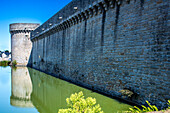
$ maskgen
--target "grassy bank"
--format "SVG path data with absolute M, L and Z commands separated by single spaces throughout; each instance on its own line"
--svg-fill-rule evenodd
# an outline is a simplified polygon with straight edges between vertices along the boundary
M 0 66 L 3 67 L 9 66 L 9 65 L 13 67 L 14 67 L 18 64 L 17 63 L 15 59 L 12 63 L 10 62 L 12 61 L 0 61 Z M 11 63 L 12 65 L 10 65 Z
M 11 61 L 0 61 L 0 66 L 7 67 L 5 66 L 9 66 L 10 62 Z

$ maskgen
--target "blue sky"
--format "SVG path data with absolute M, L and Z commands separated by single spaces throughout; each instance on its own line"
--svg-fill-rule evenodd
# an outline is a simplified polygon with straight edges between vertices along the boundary
M 72 0 L 0 0 L 0 50 L 10 50 L 10 37 L 9 28 L 9 24 L 14 23 L 39 23 L 41 24 L 45 22 L 62 8 L 70 2 Z

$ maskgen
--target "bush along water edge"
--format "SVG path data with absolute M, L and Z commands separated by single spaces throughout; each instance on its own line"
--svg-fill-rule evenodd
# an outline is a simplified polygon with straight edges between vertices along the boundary
M 66 100 L 68 108 L 66 109 L 59 109 L 58 113 L 104 113 L 101 108 L 99 104 L 96 105 L 96 99 L 91 97 L 89 97 L 85 99 L 85 98 L 82 91 L 78 93 L 76 93 L 71 95 L 69 99 L 68 97 Z

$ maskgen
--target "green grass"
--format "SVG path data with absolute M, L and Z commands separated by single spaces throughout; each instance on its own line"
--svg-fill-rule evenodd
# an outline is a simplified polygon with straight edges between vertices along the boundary
M 0 61 L 0 66 L 4 67 L 9 66 L 10 62 L 11 61 Z

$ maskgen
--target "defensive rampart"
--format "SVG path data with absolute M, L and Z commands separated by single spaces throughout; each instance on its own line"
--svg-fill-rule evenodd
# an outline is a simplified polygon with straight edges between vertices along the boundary
M 110 95 L 127 99 L 140 104 L 144 104 L 146 99 L 147 100 L 160 107 L 165 107 L 168 99 L 170 99 L 170 80 L 169 82 L 170 73 L 169 69 L 170 65 L 170 52 L 169 25 L 170 25 L 168 16 L 169 8 L 169 0 L 101 0 L 74 0 L 34 31 L 33 30 L 31 39 L 33 44 L 32 52 L 29 64 L 32 67 L 45 72 L 70 81 Z M 118 91 L 124 90 L 122 89 L 132 91 L 134 94 L 130 97 L 123 95 Z

